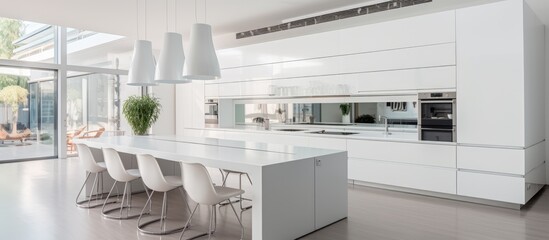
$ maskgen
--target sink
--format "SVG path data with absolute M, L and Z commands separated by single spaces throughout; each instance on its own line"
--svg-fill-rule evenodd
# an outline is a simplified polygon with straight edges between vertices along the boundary
M 276 131 L 280 131 L 293 132 L 304 131 L 307 129 L 272 129 Z
M 348 135 L 359 134 L 355 132 L 344 132 L 328 131 L 323 130 L 322 131 L 310 132 L 310 133 L 314 134 L 318 134 L 335 135 Z

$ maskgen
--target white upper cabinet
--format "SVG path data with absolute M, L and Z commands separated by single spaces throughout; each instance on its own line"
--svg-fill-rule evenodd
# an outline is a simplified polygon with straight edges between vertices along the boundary
M 523 31 L 523 0 L 509 0 L 500 2 L 460 9 L 456 13 L 457 25 L 457 139 L 458 143 L 524 147 L 525 143 L 525 99 Z
M 340 50 L 340 54 L 350 54 L 360 52 L 367 52 L 422 46 L 435 44 L 455 42 L 455 11 L 448 11 L 443 12 L 396 20 L 340 30 L 341 42 L 339 46 Z
M 206 86 L 207 95 L 212 97 L 233 98 L 255 96 L 316 96 L 340 94 L 366 94 L 377 91 L 394 91 L 409 90 L 413 91 L 439 89 L 454 89 L 456 57 L 455 46 L 455 11 L 442 12 L 326 32 L 267 42 L 217 51 L 222 71 L 222 78 L 208 83 L 220 84 L 216 86 Z

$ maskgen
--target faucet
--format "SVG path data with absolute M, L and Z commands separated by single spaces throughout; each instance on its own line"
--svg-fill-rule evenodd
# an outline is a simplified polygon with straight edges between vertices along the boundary
M 382 134 L 386 135 L 390 135 L 389 131 L 388 118 L 385 116 L 383 116 L 379 115 L 379 119 L 380 123 L 383 118 L 384 123 L 384 133 Z

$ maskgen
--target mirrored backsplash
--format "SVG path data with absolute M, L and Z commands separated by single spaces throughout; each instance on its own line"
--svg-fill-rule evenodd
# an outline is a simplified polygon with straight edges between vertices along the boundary
M 417 102 L 413 101 L 406 102 L 372 102 L 350 103 L 258 103 L 235 104 L 235 122 L 237 125 L 256 124 L 262 124 L 266 118 L 272 124 L 309 124 L 320 125 L 377 127 L 384 124 L 385 118 L 391 127 L 417 128 L 418 116 Z

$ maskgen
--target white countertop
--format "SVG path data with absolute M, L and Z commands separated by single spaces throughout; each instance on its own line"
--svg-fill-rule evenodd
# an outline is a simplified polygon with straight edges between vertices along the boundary
M 248 132 L 268 134 L 273 134 L 297 136 L 301 136 L 327 138 L 352 139 L 359 140 L 367 140 L 382 141 L 399 142 L 422 143 L 428 144 L 455 145 L 457 144 L 453 142 L 419 141 L 417 129 L 389 129 L 390 135 L 385 135 L 382 130 L 376 129 L 369 129 L 367 130 L 363 128 L 350 126 L 332 126 L 310 125 L 294 125 L 273 125 L 271 130 L 264 130 L 263 127 L 248 125 L 238 125 L 233 128 L 205 128 L 199 130 L 227 131 L 232 132 Z M 359 134 L 347 135 L 314 134 L 309 132 L 322 131 L 320 130 L 343 132 L 353 132 Z M 278 131 L 278 129 L 302 129 L 305 131 L 295 131 L 291 132 L 285 131 Z
M 99 148 L 110 147 L 123 152 L 129 152 L 137 154 L 144 153 L 151 154 L 158 158 L 180 161 L 193 162 L 200 162 L 207 166 L 216 165 L 214 166 L 224 165 L 231 169 L 230 165 L 266 166 L 276 164 L 332 154 L 341 152 L 343 151 L 292 146 L 287 145 L 227 140 L 197 137 L 179 136 L 152 136 L 115 136 L 90 139 L 81 139 L 75 140 L 75 143 L 84 143 L 93 148 Z

